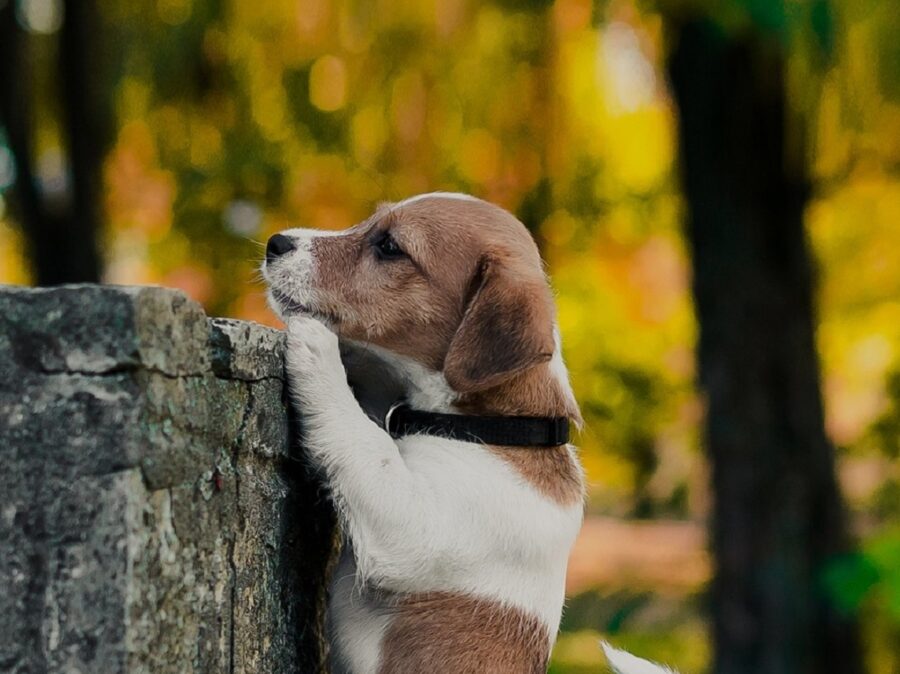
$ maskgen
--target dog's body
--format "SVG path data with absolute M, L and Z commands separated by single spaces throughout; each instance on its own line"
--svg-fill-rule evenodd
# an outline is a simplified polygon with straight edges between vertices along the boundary
M 422 434 L 393 439 L 380 424 L 389 406 L 402 397 L 414 409 L 484 416 L 579 417 L 560 352 L 552 300 L 535 245 L 521 223 L 497 207 L 465 195 L 436 193 L 381 207 L 371 218 L 339 235 L 293 229 L 271 238 L 264 273 L 270 285 L 270 302 L 288 323 L 287 371 L 292 395 L 303 417 L 305 446 L 313 463 L 323 473 L 339 513 L 346 544 L 331 587 L 329 626 L 334 671 L 356 674 L 398 672 L 545 672 L 562 610 L 567 557 L 581 524 L 583 495 L 580 465 L 571 446 L 540 448 L 494 446 Z

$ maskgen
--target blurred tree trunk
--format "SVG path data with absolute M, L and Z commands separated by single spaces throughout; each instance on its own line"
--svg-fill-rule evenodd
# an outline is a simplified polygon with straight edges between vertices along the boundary
M 831 557 L 846 549 L 845 520 L 835 472 L 833 451 L 825 435 L 814 334 L 813 286 L 810 256 L 804 232 L 803 213 L 808 191 L 802 137 L 788 133 L 783 45 L 757 32 L 730 35 L 703 18 L 673 24 L 668 68 L 678 109 L 682 176 L 687 205 L 687 232 L 693 255 L 694 293 L 700 326 L 699 377 L 709 404 L 705 438 L 711 461 L 714 501 L 712 541 L 716 569 L 711 592 L 715 674 L 852 674 L 863 671 L 856 625 L 837 614 L 821 589 L 821 572 Z
M 539 31 L 533 43 L 534 52 L 531 56 L 534 86 L 530 103 L 533 113 L 530 120 L 532 133 L 540 164 L 540 177 L 524 196 L 516 211 L 517 218 L 526 226 L 540 249 L 544 248 L 541 226 L 553 211 L 552 177 L 558 161 L 554 155 L 554 141 L 558 136 L 559 115 L 556 110 L 555 88 L 556 84 L 556 59 L 557 47 L 553 24 L 552 3 L 541 0 L 533 0 L 530 4 L 537 18 L 536 27 Z
M 16 21 L 13 1 L 0 7 L 0 123 L 6 130 L 17 167 L 14 206 L 25 235 L 36 283 L 42 286 L 73 282 L 96 282 L 100 280 L 102 266 L 98 242 L 102 226 L 101 184 L 103 158 L 109 142 L 110 116 L 107 108 L 108 98 L 100 88 L 98 49 L 100 26 L 95 2 L 91 0 L 67 0 L 64 4 L 65 15 L 58 42 L 58 65 L 55 79 L 59 89 L 60 124 L 68 163 L 64 189 L 51 191 L 40 188 L 35 164 L 34 83 L 28 36 Z

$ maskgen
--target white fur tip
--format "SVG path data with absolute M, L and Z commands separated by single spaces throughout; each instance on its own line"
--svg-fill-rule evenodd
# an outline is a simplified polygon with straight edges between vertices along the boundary
M 627 652 L 613 647 L 606 642 L 601 642 L 601 645 L 607 658 L 608 662 L 615 674 L 676 674 L 673 670 L 634 656 Z

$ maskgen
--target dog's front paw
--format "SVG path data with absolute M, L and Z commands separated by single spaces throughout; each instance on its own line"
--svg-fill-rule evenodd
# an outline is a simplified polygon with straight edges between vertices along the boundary
M 343 365 L 341 361 L 338 337 L 322 323 L 310 317 L 291 317 L 287 324 L 286 369 L 292 392 L 304 399 L 311 399 L 332 394 L 339 390 L 349 390 Z

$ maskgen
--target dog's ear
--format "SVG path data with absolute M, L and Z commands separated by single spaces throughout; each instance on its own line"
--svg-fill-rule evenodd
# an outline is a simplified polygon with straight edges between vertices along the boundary
M 545 282 L 507 269 L 504 262 L 490 257 L 484 257 L 472 282 L 472 291 L 462 321 L 451 342 L 444 364 L 444 374 L 451 387 L 460 392 L 467 393 L 489 388 L 524 370 L 551 359 L 554 349 L 552 300 Z

